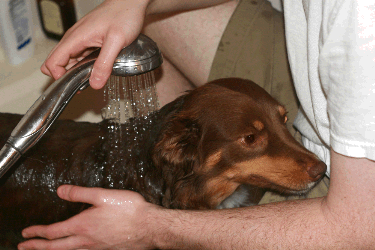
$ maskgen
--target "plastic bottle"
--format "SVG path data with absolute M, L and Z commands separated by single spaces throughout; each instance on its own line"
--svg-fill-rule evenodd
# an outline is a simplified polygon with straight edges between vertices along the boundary
M 42 28 L 45 33 L 47 37 L 55 39 L 60 40 L 68 29 L 75 24 L 76 20 L 76 15 L 74 1 L 72 0 L 38 0 L 37 2 Z
M 27 0 L 0 0 L 0 39 L 2 43 L 2 47 L 9 60 L 11 64 L 17 65 L 25 61 L 33 55 L 34 51 L 34 44 L 32 28 L 32 22 L 31 7 Z

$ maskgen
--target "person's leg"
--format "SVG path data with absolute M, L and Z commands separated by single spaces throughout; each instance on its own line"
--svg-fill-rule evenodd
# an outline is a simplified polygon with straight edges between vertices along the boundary
M 161 67 L 155 71 L 156 85 L 156 89 L 158 97 L 160 107 L 162 107 L 166 104 L 174 100 L 183 94 L 187 91 L 195 88 L 185 76 L 173 65 L 164 57 L 164 61 Z

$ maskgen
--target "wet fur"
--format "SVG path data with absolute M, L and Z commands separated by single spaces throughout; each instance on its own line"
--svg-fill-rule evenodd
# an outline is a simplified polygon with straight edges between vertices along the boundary
M 84 186 L 134 190 L 140 193 L 150 202 L 170 208 L 191 209 L 207 209 L 236 207 L 257 204 L 267 188 L 283 193 L 303 193 L 310 189 L 325 173 L 325 165 L 293 139 L 285 125 L 285 109 L 261 88 L 251 81 L 232 78 L 214 81 L 179 98 L 151 116 L 152 123 L 132 119 L 128 125 L 122 125 L 122 139 L 120 156 L 114 153 L 107 127 L 111 125 L 107 120 L 98 124 L 58 120 L 37 144 L 34 148 L 30 149 L 0 181 L 0 234 L 10 231 L 19 231 L 27 226 L 35 224 L 47 224 L 66 219 L 86 208 L 85 204 L 70 203 L 59 199 L 55 193 L 58 186 L 65 183 Z M 2 146 L 22 116 L 13 114 L 0 114 L 0 146 Z M 134 146 L 134 136 L 138 133 L 138 144 Z M 135 132 L 133 123 L 138 124 Z

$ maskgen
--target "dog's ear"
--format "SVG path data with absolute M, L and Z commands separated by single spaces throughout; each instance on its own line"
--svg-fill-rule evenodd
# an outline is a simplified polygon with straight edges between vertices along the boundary
M 194 175 L 194 168 L 199 165 L 199 160 L 198 149 L 201 137 L 201 130 L 196 120 L 191 114 L 189 115 L 183 112 L 177 112 L 165 125 L 154 148 L 152 157 L 156 167 L 162 170 L 165 183 L 165 194 L 162 201 L 163 206 L 168 207 L 177 207 L 181 206 L 175 203 L 179 192 L 175 189 L 184 189 L 188 186 L 191 186 L 182 184 L 186 181 L 191 181 L 191 179 Z

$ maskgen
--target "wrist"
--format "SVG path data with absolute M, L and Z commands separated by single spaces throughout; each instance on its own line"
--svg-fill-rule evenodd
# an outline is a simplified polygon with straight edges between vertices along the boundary
M 168 209 L 161 207 L 155 206 L 150 209 L 148 214 L 147 219 L 145 224 L 147 235 L 151 243 L 151 246 L 158 249 L 174 249 L 176 246 L 176 238 L 172 232 L 172 228 L 176 229 L 179 226 L 174 222 L 179 216 L 179 210 Z

